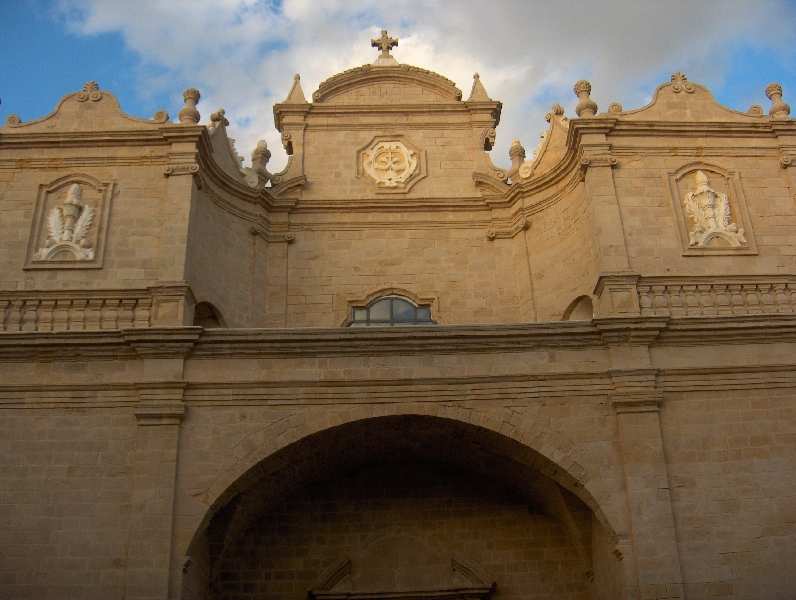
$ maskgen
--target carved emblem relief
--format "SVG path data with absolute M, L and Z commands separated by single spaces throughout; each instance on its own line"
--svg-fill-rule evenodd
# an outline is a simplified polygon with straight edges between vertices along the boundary
M 363 152 L 363 164 L 365 172 L 376 181 L 378 185 L 388 188 L 394 188 L 404 183 L 415 171 L 417 167 L 417 153 L 406 148 L 404 144 L 399 141 L 391 142 L 378 142 L 371 148 Z
M 34 255 L 34 260 L 53 260 L 63 254 L 68 255 L 71 260 L 90 260 L 94 258 L 94 251 L 86 237 L 93 220 L 95 212 L 93 208 L 87 204 L 81 204 L 82 189 L 79 183 L 73 183 L 62 206 L 53 207 L 47 218 L 47 226 L 48 236 L 44 246 Z
M 703 163 L 692 163 L 669 175 L 673 209 L 677 218 L 684 255 L 727 254 L 756 254 L 756 247 L 750 225 L 749 216 L 740 179 L 737 173 L 728 171 Z
M 376 137 L 366 146 L 357 152 L 357 171 L 358 177 L 367 183 L 376 192 L 405 192 L 417 181 L 425 175 L 424 154 L 401 135 L 392 137 Z
M 702 171 L 698 171 L 695 176 L 695 190 L 687 194 L 683 203 L 688 217 L 693 220 L 693 227 L 689 234 L 689 246 L 706 247 L 711 238 L 718 237 L 726 240 L 732 247 L 739 247 L 746 244 L 744 229 L 739 227 L 737 223 L 731 222 L 731 210 L 728 195 L 717 192 L 710 187 L 708 178 Z
M 27 259 L 24 267 L 30 269 L 67 268 L 100 268 L 108 213 L 108 206 L 113 186 L 109 183 L 103 183 L 91 177 L 81 175 L 65 177 L 48 186 L 41 184 L 36 202 Z

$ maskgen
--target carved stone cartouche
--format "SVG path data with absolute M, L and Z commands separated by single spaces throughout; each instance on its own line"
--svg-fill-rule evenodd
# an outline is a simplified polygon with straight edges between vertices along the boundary
M 418 159 L 417 152 L 409 149 L 400 141 L 379 141 L 362 153 L 362 165 L 364 172 L 372 178 L 379 187 L 390 188 L 402 187 L 405 182 L 416 170 L 418 166 Z
M 50 212 L 48 218 L 48 237 L 44 247 L 40 248 L 34 256 L 34 260 L 53 260 L 59 255 L 66 253 L 72 256 L 71 260 L 94 260 L 94 250 L 85 238 L 94 217 L 94 209 L 89 205 L 81 204 L 82 188 L 77 182 L 70 187 L 67 197 L 62 206 L 54 207 Z
M 687 214 L 694 222 L 693 230 L 689 232 L 689 246 L 694 247 L 706 247 L 709 241 L 715 237 L 723 238 L 734 247 L 739 247 L 747 243 L 744 230 L 735 223 L 730 223 L 731 215 L 730 203 L 727 195 L 716 192 L 710 187 L 708 178 L 702 171 L 698 171 L 695 176 L 695 188 L 693 192 L 687 194 L 683 203 Z

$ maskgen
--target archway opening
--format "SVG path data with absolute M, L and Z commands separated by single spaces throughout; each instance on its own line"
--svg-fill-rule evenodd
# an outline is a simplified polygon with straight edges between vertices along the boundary
M 594 312 L 592 299 L 588 296 L 580 296 L 571 302 L 562 315 L 562 320 L 567 321 L 592 320 L 594 317 Z
M 492 595 L 502 600 L 529 598 L 605 599 L 622 597 L 622 572 L 614 550 L 615 537 L 586 503 L 549 476 L 556 467 L 533 450 L 489 430 L 446 419 L 409 415 L 369 419 L 335 427 L 303 439 L 275 453 L 240 478 L 216 504 L 214 513 L 190 546 L 191 566 L 186 570 L 183 598 L 266 598 L 270 600 L 306 600 L 309 590 L 317 589 L 329 568 L 348 563 L 350 570 L 336 591 L 390 597 L 411 592 L 420 599 L 430 590 L 450 592 L 470 585 L 456 573 L 454 556 L 463 556 L 492 577 L 497 586 Z

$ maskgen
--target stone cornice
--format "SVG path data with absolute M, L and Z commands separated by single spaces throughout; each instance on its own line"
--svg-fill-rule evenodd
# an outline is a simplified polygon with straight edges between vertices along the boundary
M 144 358 L 181 358 L 190 353 L 195 343 L 199 338 L 202 331 L 202 327 L 154 327 L 148 328 L 124 330 L 122 333 L 124 340 Z
M 765 314 L 747 316 L 664 318 L 625 317 L 596 319 L 590 322 L 557 322 L 526 324 L 477 325 L 448 325 L 423 328 L 398 328 L 215 329 L 203 330 L 199 327 L 164 327 L 103 331 L 9 332 L 0 334 L 0 361 L 9 362 L 133 358 L 137 356 L 209 358 L 277 357 L 346 355 L 359 356 L 436 353 L 443 354 L 510 352 L 522 352 L 540 349 L 597 349 L 619 344 L 669 346 L 678 346 L 771 343 L 796 343 L 796 314 Z

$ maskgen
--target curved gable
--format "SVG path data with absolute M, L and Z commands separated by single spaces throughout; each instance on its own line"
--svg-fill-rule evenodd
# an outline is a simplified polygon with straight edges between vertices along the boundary
M 51 132 L 55 130 L 66 131 L 121 130 L 140 129 L 160 125 L 168 121 L 169 116 L 165 110 L 156 111 L 152 120 L 137 118 L 123 112 L 116 97 L 109 92 L 100 90 L 95 82 L 91 81 L 85 84 L 82 91 L 68 94 L 61 99 L 51 113 L 39 119 L 23 122 L 15 115 L 10 115 L 6 120 L 6 126 L 14 129 L 25 128 L 26 132 Z
M 461 101 L 462 93 L 453 82 L 440 75 L 424 69 L 404 64 L 397 64 L 393 66 L 380 66 L 366 65 L 345 71 L 322 82 L 312 97 L 314 103 L 333 102 L 343 104 L 371 104 L 375 102 L 416 103 Z

